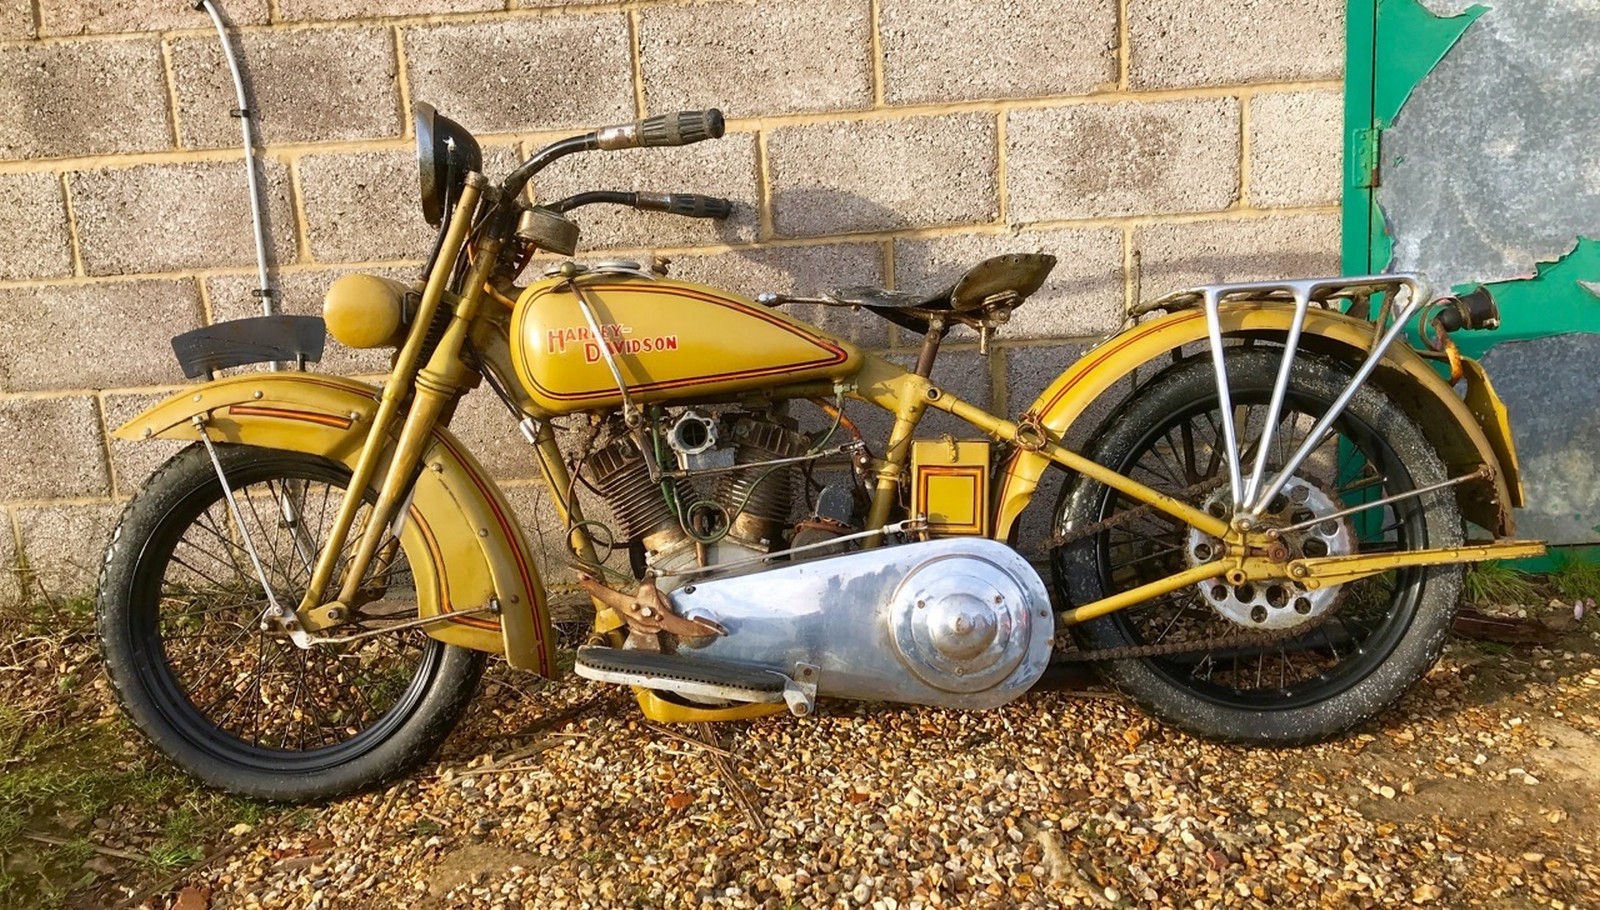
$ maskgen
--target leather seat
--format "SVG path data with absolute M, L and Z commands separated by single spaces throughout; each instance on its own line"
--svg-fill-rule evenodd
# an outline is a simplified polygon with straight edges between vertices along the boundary
M 874 286 L 854 286 L 833 291 L 824 301 L 830 304 L 862 307 L 912 331 L 926 334 L 933 318 L 938 317 L 946 327 L 953 323 L 964 323 L 977 327 L 997 309 L 1013 310 L 1042 286 L 1056 262 L 1056 257 L 1047 254 L 1015 253 L 986 259 L 970 269 L 951 286 L 933 293 L 920 293 L 892 290 Z

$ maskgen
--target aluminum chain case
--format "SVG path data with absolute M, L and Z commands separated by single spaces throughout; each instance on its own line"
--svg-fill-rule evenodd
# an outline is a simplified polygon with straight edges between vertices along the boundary
M 680 655 L 762 667 L 793 677 L 799 664 L 816 665 L 819 696 L 879 700 L 968 709 L 997 708 L 1030 689 L 1048 665 L 1054 621 L 1046 588 L 1036 571 L 1010 547 L 981 537 L 930 541 L 809 561 L 742 576 L 699 582 L 676 590 L 671 597 L 681 616 L 710 618 L 728 630 L 727 636 L 684 642 Z

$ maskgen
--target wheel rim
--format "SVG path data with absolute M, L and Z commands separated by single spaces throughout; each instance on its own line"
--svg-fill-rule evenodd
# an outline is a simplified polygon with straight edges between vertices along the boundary
M 1253 631 L 1224 616 L 1198 585 L 1110 615 L 1122 638 L 1132 645 L 1163 645 L 1216 640 L 1219 647 L 1199 646 L 1182 654 L 1145 657 L 1146 665 L 1169 681 L 1214 704 L 1258 710 L 1290 710 L 1325 701 L 1351 689 L 1384 662 L 1410 626 L 1421 598 L 1421 571 L 1413 567 L 1342 585 L 1334 609 L 1265 643 L 1243 644 Z M 1200 399 L 1162 419 L 1132 447 L 1118 470 L 1159 490 L 1173 493 L 1215 480 L 1224 491 L 1227 470 L 1216 400 Z M 1381 433 L 1347 410 L 1296 475 L 1346 505 L 1415 488 L 1409 471 Z M 1170 575 L 1191 565 L 1189 528 L 1157 511 L 1105 532 L 1095 563 L 1102 591 L 1110 593 Z M 1424 516 L 1414 499 L 1355 516 L 1361 553 L 1426 547 Z M 1268 454 L 1268 478 L 1300 444 L 1328 402 L 1291 391 Z M 1235 391 L 1235 420 L 1248 468 L 1266 416 L 1267 390 Z M 1098 521 L 1140 504 L 1108 489 L 1099 503 Z M 1067 571 L 1059 554 L 1054 558 L 1059 582 Z M 1205 501 L 1205 493 L 1188 497 L 1197 505 Z
M 139 556 L 140 565 L 160 565 L 162 571 L 142 573 L 133 583 L 130 631 L 141 659 L 137 669 L 168 723 L 192 746 L 232 763 L 264 769 L 312 771 L 342 764 L 384 742 L 414 713 L 442 659 L 442 645 L 414 631 L 384 635 L 351 646 L 298 649 L 287 638 L 262 631 L 258 623 L 267 603 L 220 487 L 213 478 L 181 497 L 169 510 Z M 234 465 L 228 472 L 240 515 L 281 605 L 297 606 L 342 498 L 348 474 L 329 461 Z M 391 536 L 378 552 L 394 554 L 386 564 L 377 559 L 362 588 L 416 596 L 408 562 Z M 370 503 L 359 512 L 355 526 L 360 529 Z

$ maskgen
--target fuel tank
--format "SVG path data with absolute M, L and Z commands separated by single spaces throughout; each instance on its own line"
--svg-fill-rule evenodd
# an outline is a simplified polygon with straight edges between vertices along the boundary
M 512 361 L 518 378 L 535 405 L 555 414 L 619 405 L 622 399 L 603 352 L 611 353 L 634 401 L 693 400 L 796 382 L 847 377 L 861 367 L 862 354 L 855 346 L 755 302 L 702 285 L 619 271 L 580 274 L 572 278 L 551 277 L 527 287 L 516 303 L 510 328 Z M 592 312 L 599 337 L 579 306 L 579 293 Z

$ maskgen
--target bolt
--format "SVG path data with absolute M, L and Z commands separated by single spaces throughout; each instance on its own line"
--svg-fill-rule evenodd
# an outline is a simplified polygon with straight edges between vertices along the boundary
M 693 594 L 697 588 L 694 585 L 687 585 L 684 589 L 683 594 Z
M 1309 574 L 1309 570 L 1305 565 L 1297 563 L 1290 566 L 1290 575 L 1295 578 L 1306 578 Z
M 926 600 L 918 600 L 916 603 L 916 607 L 920 609 L 926 607 Z
M 257 400 L 262 399 L 264 394 L 261 390 L 256 390 L 253 394 L 253 398 Z
M 956 676 L 964 676 L 965 669 L 961 667 L 957 667 L 954 671 Z
M 994 604 L 1000 604 L 1004 602 L 1003 595 L 997 594 L 993 598 Z

